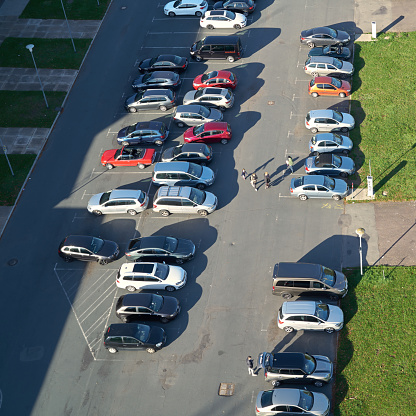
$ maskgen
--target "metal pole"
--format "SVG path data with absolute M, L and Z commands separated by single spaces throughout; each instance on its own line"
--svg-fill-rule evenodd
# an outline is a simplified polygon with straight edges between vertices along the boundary
M 97 0 L 97 5 L 100 6 L 99 0 Z
M 34 45 L 32 44 L 30 44 L 25 47 L 30 51 L 34 65 L 37 76 L 40 83 L 41 88 L 46 105 L 47 108 L 49 108 L 49 106 L 47 100 L 40 77 L 38 71 L 33 53 L 33 50 L 32 52 Z
M 371 159 L 369 159 L 369 172 L 370 176 L 372 176 L 371 173 Z
M 0 140 L 1 144 L 3 148 L 4 154 L 8 163 L 10 169 L 12 174 L 13 177 L 14 175 L 14 173 L 8 157 L 7 154 L 7 149 L 5 145 L 3 145 L 3 143 L 1 139 Z
M 67 17 L 63 3 L 63 0 L 61 0 L 61 3 L 63 11 L 67 25 L 69 33 L 72 43 L 74 51 L 75 53 L 76 51 L 76 50 L 73 38 L 72 39 L 72 34 L 70 29 Z
M 360 242 L 359 254 L 360 252 L 360 267 L 361 277 L 363 274 L 363 269 L 362 252 L 362 243 L 361 238 L 362 238 L 360 234 L 359 238 Z

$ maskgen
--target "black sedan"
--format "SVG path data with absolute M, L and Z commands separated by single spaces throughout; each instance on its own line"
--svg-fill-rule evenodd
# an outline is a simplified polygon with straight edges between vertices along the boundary
M 159 55 L 159 56 L 142 60 L 139 64 L 138 68 L 139 72 L 144 73 L 152 72 L 157 71 L 170 71 L 181 72 L 185 70 L 188 65 L 188 59 L 174 55 Z
M 157 71 L 153 72 L 147 73 L 134 80 L 132 84 L 132 88 L 136 90 L 138 89 L 157 88 L 177 88 L 181 83 L 178 73 L 169 71 Z
M 149 237 L 136 238 L 131 240 L 128 245 L 128 250 L 125 252 L 127 260 L 134 261 L 145 261 L 168 262 L 173 262 L 177 264 L 182 264 L 186 261 L 190 260 L 194 257 L 195 251 L 195 246 L 191 240 L 161 236 L 151 236 Z
M 149 353 L 153 353 L 162 348 L 162 346 L 166 344 L 166 334 L 163 328 L 133 323 L 123 323 L 121 324 L 111 324 L 106 331 L 104 335 L 104 347 L 111 353 L 116 353 L 120 350 L 145 350 Z
M 115 242 L 91 236 L 77 235 L 69 235 L 60 243 L 58 251 L 59 256 L 63 258 L 67 263 L 75 259 L 82 261 L 97 261 L 99 264 L 104 265 L 116 259 L 119 253 L 119 247 Z
M 314 56 L 325 56 L 337 58 L 343 60 L 347 60 L 350 58 L 351 54 L 350 49 L 347 47 L 343 47 L 339 45 L 332 45 L 330 46 L 320 47 L 316 47 L 311 49 L 308 54 L 309 57 Z
M 201 165 L 205 165 L 212 161 L 212 148 L 204 143 L 186 143 L 175 147 L 167 148 L 163 153 L 161 157 L 161 162 L 185 161 L 190 162 L 197 163 Z
M 348 33 L 344 31 L 337 30 L 327 27 L 318 27 L 316 28 L 310 29 L 302 31 L 300 37 L 300 42 L 307 45 L 308 47 L 313 48 L 316 46 L 339 45 L 347 45 L 350 41 L 350 37 Z
M 166 323 L 175 318 L 180 313 L 180 306 L 179 302 L 175 297 L 169 296 L 164 296 L 148 293 L 139 293 L 135 294 L 128 294 L 120 296 L 116 304 L 116 316 L 124 322 L 129 322 L 137 320 L 148 320 L 157 319 L 164 323 Z
M 216 10 L 229 10 L 229 11 L 241 13 L 247 16 L 249 14 L 253 12 L 255 8 L 255 4 L 253 0 L 227 0 L 223 1 L 219 1 L 214 4 L 213 9 Z

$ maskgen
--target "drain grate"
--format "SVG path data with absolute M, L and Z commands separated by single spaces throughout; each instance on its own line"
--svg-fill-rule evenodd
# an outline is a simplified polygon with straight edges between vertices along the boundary
M 235 384 L 233 383 L 226 383 L 222 382 L 224 383 L 220 383 L 218 395 L 223 396 L 232 396 L 234 393 L 235 388 Z
M 17 258 L 13 258 L 11 259 L 6 263 L 10 266 L 14 266 L 18 263 L 18 259 Z
M 275 101 L 268 101 L 268 105 L 275 105 Z

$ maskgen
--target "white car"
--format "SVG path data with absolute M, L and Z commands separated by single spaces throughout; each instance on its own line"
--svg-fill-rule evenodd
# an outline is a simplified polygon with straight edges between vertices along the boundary
M 165 290 L 172 292 L 181 288 L 186 284 L 187 278 L 187 274 L 185 270 L 178 266 L 167 265 L 162 263 L 144 262 L 137 262 L 133 263 L 123 263 L 117 274 L 116 281 L 116 286 L 123 289 L 133 292 L 139 289 L 152 289 Z
M 228 10 L 215 10 L 213 11 L 207 11 L 204 16 L 201 17 L 200 22 L 200 26 L 204 28 L 210 29 L 219 28 L 229 28 L 240 29 L 246 26 L 247 22 L 247 17 L 240 13 L 234 13 Z
M 208 5 L 207 1 L 203 0 L 177 0 L 167 3 L 164 7 L 164 11 L 165 15 L 171 16 L 171 17 L 179 15 L 190 15 L 200 17 L 207 11 Z

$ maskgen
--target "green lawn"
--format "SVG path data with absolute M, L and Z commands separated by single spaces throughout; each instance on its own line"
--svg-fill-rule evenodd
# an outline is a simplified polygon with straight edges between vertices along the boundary
M 34 44 L 33 53 L 38 68 L 65 69 L 79 69 L 79 68 L 91 42 L 91 39 L 74 39 L 76 50 L 75 52 L 70 38 L 66 39 L 16 38 L 10 37 L 4 40 L 0 47 L 0 67 L 9 67 L 34 68 L 33 61 L 30 52 L 26 49 L 26 45 L 30 44 Z
M 347 271 L 349 286 L 349 293 L 340 303 L 344 312 L 346 325 L 340 334 L 335 392 L 336 403 L 335 416 L 415 416 L 416 395 L 414 385 L 416 370 L 416 267 L 373 267 L 365 270 L 364 276 L 360 276 L 359 270 Z
M 63 101 L 67 92 L 54 92 L 46 91 L 45 93 L 49 105 L 49 109 L 47 108 L 41 91 L 0 91 L 0 107 L 2 110 L 0 113 L 0 127 L 51 127 L 52 124 L 59 110 L 57 108 L 62 106 Z
M 97 0 L 63 0 L 65 11 L 68 19 L 78 20 L 101 20 L 105 13 L 110 2 L 110 0 L 99 0 L 99 6 Z M 39 19 L 65 19 L 60 0 L 30 0 L 20 17 L 26 19 L 30 18 Z
M 36 155 L 30 154 L 19 155 L 13 154 L 8 155 L 9 161 L 12 167 L 14 173 L 13 177 L 5 156 L 3 152 L 1 152 L 0 157 L 0 206 L 12 206 L 15 202 L 15 200 L 23 184 L 36 157 Z
M 360 42 L 355 45 L 354 65 L 356 69 L 353 79 L 353 90 L 351 106 L 351 112 L 356 121 L 356 127 L 349 135 L 353 139 L 355 148 L 351 154 L 360 169 L 359 174 L 363 182 L 362 186 L 366 186 L 365 178 L 369 173 L 369 160 L 371 160 L 371 168 L 374 181 L 374 189 L 377 200 L 411 200 L 416 198 L 416 70 L 416 32 L 411 33 L 381 34 L 376 42 Z M 382 191 L 387 191 L 387 196 L 382 196 Z

